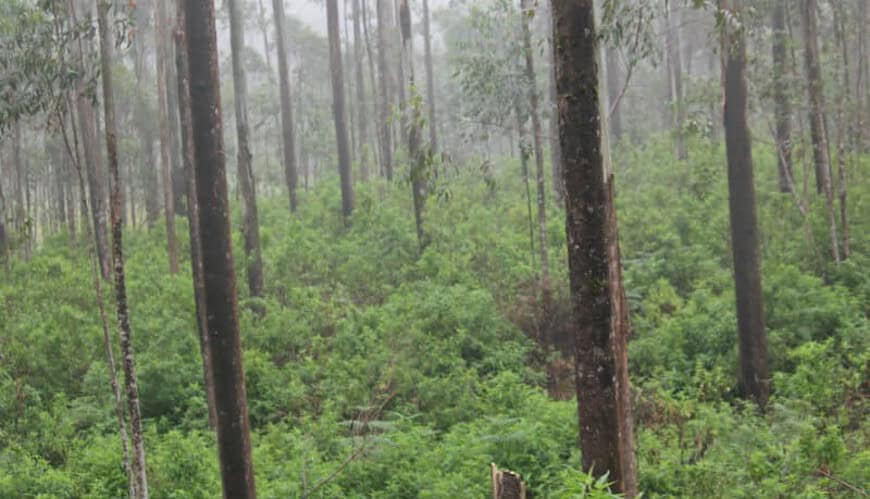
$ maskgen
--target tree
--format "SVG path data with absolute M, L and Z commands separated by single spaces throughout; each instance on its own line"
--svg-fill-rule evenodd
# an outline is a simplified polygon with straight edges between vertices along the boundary
M 382 170 L 390 182 L 393 177 L 391 128 L 390 124 L 392 97 L 393 93 L 392 88 L 393 76 L 388 61 L 388 54 L 390 50 L 389 37 L 390 26 L 393 22 L 392 10 L 389 0 L 377 0 L 377 18 L 378 26 L 377 30 L 378 42 L 378 66 L 380 78 L 380 137 Z
M 238 308 L 228 201 L 218 65 L 218 56 L 214 2 L 183 2 L 187 39 L 187 56 L 191 88 L 190 97 L 195 165 L 197 204 L 200 216 L 200 234 L 209 344 L 217 421 L 217 443 L 219 452 L 224 498 L 251 499 L 256 497 L 238 313 Z
M 728 20 L 722 28 L 722 67 L 724 99 L 724 123 L 728 170 L 729 204 L 732 249 L 737 310 L 740 363 L 740 381 L 743 394 L 764 408 L 770 395 L 770 377 L 767 365 L 767 347 L 761 279 L 757 220 L 750 131 L 748 123 L 748 94 L 746 78 L 746 51 L 742 21 L 742 0 L 722 0 L 721 5 Z
M 559 131 L 566 191 L 566 223 L 575 351 L 575 366 L 583 468 L 599 475 L 608 474 L 616 489 L 631 497 L 637 493 L 632 421 L 629 394 L 626 347 L 628 328 L 628 311 L 623 290 L 612 180 L 607 178 L 603 164 L 599 103 L 598 44 L 592 0 L 553 0 L 554 57 L 559 108 Z
M 351 173 L 350 155 L 345 100 L 344 79 L 342 63 L 341 45 L 338 18 L 338 11 L 337 0 L 327 0 L 327 18 L 330 53 L 330 64 L 333 100 L 333 110 L 338 156 L 338 165 L 340 177 L 342 198 L 342 212 L 345 218 L 349 218 L 353 210 L 353 187 Z
M 423 14 L 423 26 L 424 52 L 427 82 L 427 92 L 428 114 L 430 143 L 429 146 L 433 154 L 437 153 L 438 149 L 437 130 L 437 120 L 434 79 L 433 60 L 431 42 L 430 10 L 429 9 L 428 0 L 422 0 Z
M 787 193 L 792 191 L 792 164 L 791 155 L 792 151 L 791 136 L 791 105 L 787 77 L 787 49 L 789 42 L 789 35 L 786 24 L 785 5 L 785 0 L 775 0 L 773 7 L 772 21 L 773 35 L 773 75 L 774 94 L 776 143 L 778 151 L 778 167 L 780 192 Z
M 243 218 L 242 229 L 246 259 L 248 287 L 251 296 L 258 297 L 262 295 L 264 284 L 262 259 L 260 244 L 259 219 L 256 198 L 256 186 L 253 173 L 252 160 L 249 143 L 249 133 L 247 99 L 247 79 L 244 64 L 244 21 L 239 0 L 229 0 L 227 3 L 229 10 L 235 110 L 238 154 L 237 158 L 237 174 L 243 202 Z
M 546 194 L 546 183 L 544 171 L 543 132 L 539 111 L 539 101 L 530 28 L 529 23 L 530 19 L 534 17 L 535 12 L 530 0 L 521 0 L 521 23 L 525 64 L 525 75 L 529 105 L 529 112 L 531 116 L 536 169 L 537 203 L 540 260 L 541 264 L 541 290 L 545 297 L 549 294 L 550 285 L 547 234 Z
M 665 0 L 665 19 L 667 26 L 666 32 L 667 44 L 667 72 L 671 104 L 673 108 L 671 112 L 675 141 L 676 155 L 679 160 L 685 160 L 688 156 L 683 129 L 686 119 L 682 74 L 683 68 L 681 50 L 681 33 L 680 18 L 678 10 L 677 0 Z
M 830 155 L 827 135 L 823 86 L 819 57 L 818 38 L 817 4 L 815 0 L 803 0 L 801 5 L 805 46 L 804 54 L 809 102 L 809 118 L 816 178 L 817 193 L 824 193 L 826 199 L 832 257 L 836 263 L 840 263 L 840 255 L 835 212 Z
M 109 2 L 101 0 L 98 4 L 98 24 L 100 39 L 100 54 L 106 146 L 110 181 L 110 195 L 112 238 L 112 254 L 114 273 L 115 297 L 126 392 L 132 444 L 132 461 L 131 465 L 135 483 L 134 488 L 139 499 L 148 499 L 148 490 L 145 454 L 134 353 L 132 342 L 132 330 L 127 302 L 126 281 L 123 250 L 123 223 L 121 215 L 122 207 L 120 193 L 121 184 L 118 165 L 117 130 L 113 91 L 113 34 L 107 17 L 111 6 Z
M 275 39 L 277 47 L 281 108 L 281 119 L 285 177 L 289 194 L 291 212 L 296 212 L 298 203 L 297 195 L 298 175 L 296 161 L 294 124 L 292 102 L 290 87 L 285 30 L 285 18 L 283 0 L 273 0 L 273 8 L 275 28 Z
M 199 345 L 203 368 L 204 386 L 206 393 L 209 427 L 215 429 L 217 419 L 214 396 L 214 386 L 211 374 L 211 358 L 209 352 L 209 340 L 205 299 L 205 287 L 202 263 L 202 250 L 199 235 L 199 210 L 196 191 L 196 178 L 194 168 L 194 151 L 190 96 L 189 70 L 187 62 L 187 52 L 183 1 L 176 0 L 176 27 L 175 34 L 179 125 L 180 123 L 182 154 L 188 210 L 187 209 L 192 273 Z
M 164 196 L 164 209 L 166 224 L 169 265 L 170 274 L 176 274 L 178 270 L 178 260 L 175 227 L 175 215 L 172 170 L 170 158 L 170 132 L 167 87 L 167 62 L 169 58 L 168 37 L 167 27 L 169 22 L 166 10 L 165 0 L 155 0 L 154 23 L 155 44 L 157 49 L 157 54 L 155 59 L 156 65 L 158 104 L 158 116 L 160 132 L 160 157 Z
M 368 146 L 368 124 L 365 87 L 364 80 L 363 49 L 363 44 L 361 24 L 361 13 L 360 0 L 353 0 L 352 8 L 353 18 L 353 28 L 354 42 L 353 46 L 354 54 L 354 64 L 356 84 L 356 94 L 358 114 L 359 140 L 359 145 L 361 153 L 359 161 L 360 167 L 360 180 L 364 181 L 368 179 L 368 163 L 369 159 L 368 155 L 369 151 Z

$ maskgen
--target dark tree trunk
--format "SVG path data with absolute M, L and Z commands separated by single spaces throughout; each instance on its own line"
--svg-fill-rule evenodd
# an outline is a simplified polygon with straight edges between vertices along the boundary
M 164 197 L 164 211 L 166 223 L 167 241 L 170 274 L 178 274 L 178 259 L 175 227 L 174 198 L 174 192 L 170 154 L 170 133 L 167 88 L 167 73 L 166 66 L 169 55 L 167 35 L 168 20 L 166 10 L 165 0 L 155 0 L 154 21 L 155 44 L 157 49 L 156 60 L 156 65 L 158 104 L 158 116 L 160 132 L 160 158 Z
M 544 169 L 543 133 L 539 110 L 539 102 L 530 27 L 529 26 L 530 18 L 534 17 L 534 8 L 530 0 L 521 0 L 522 16 L 522 26 L 525 62 L 525 72 L 532 125 L 533 139 L 536 167 L 537 204 L 541 274 L 540 286 L 545 299 L 549 294 L 550 288 L 549 263 L 547 233 L 546 194 L 546 183 Z
M 817 193 L 824 193 L 826 198 L 832 256 L 836 263 L 840 263 L 840 255 L 835 213 L 832 180 L 832 173 L 826 126 L 824 97 L 818 45 L 817 8 L 816 0 L 803 0 L 801 5 L 805 43 L 805 61 L 808 93 L 809 97 L 809 117 L 816 177 Z
M 557 91 L 559 106 L 559 133 L 562 150 L 566 193 L 566 223 L 572 303 L 574 317 L 575 363 L 583 468 L 600 475 L 608 472 L 616 490 L 632 498 L 637 492 L 636 467 L 633 445 L 633 433 L 629 394 L 626 348 L 628 321 L 621 278 L 615 210 L 612 194 L 612 181 L 605 177 L 601 135 L 602 131 L 599 97 L 598 45 L 592 0 L 553 0 L 553 20 Z
M 196 178 L 194 168 L 194 152 L 192 122 L 190 103 L 190 80 L 187 59 L 187 43 L 186 39 L 183 2 L 179 0 L 175 3 L 177 11 L 175 37 L 178 96 L 178 111 L 182 142 L 182 157 L 185 175 L 185 183 L 188 208 L 187 212 L 190 244 L 190 253 L 199 344 L 203 368 L 203 376 L 207 402 L 209 427 L 215 430 L 217 419 L 215 404 L 214 387 L 211 374 L 212 369 L 209 351 L 209 339 L 207 327 L 207 314 L 205 300 L 205 287 L 202 263 L 202 253 L 199 224 L 199 211 L 196 192 Z
M 298 182 L 298 176 L 296 160 L 294 124 L 290 85 L 290 81 L 285 32 L 285 18 L 283 0 L 273 0 L 273 8 L 275 28 L 275 39 L 278 50 L 278 63 L 281 103 L 281 118 L 283 151 L 285 178 L 289 194 L 291 212 L 296 212 L 298 204 L 297 190 Z
M 342 197 L 342 212 L 345 218 L 349 218 L 353 210 L 353 187 L 351 173 L 350 155 L 345 101 L 344 78 L 342 65 L 341 42 L 340 38 L 337 0 L 327 0 L 327 14 L 330 56 L 330 64 L 333 99 L 333 111 L 337 145 Z
M 109 3 L 101 0 L 98 5 L 98 20 L 100 39 L 100 53 L 106 144 L 110 185 L 111 222 L 112 228 L 112 256 L 114 272 L 115 297 L 125 380 L 125 385 L 132 444 L 132 460 L 131 467 L 135 484 L 134 488 L 139 499 L 149 498 L 146 469 L 146 461 L 133 347 L 132 342 L 132 332 L 127 301 L 126 281 L 123 250 L 123 223 L 121 217 L 120 180 L 118 163 L 117 132 L 114 103 L 112 75 L 112 55 L 114 42 L 112 28 L 108 20 Z
M 392 84 L 393 78 L 388 61 L 389 47 L 389 27 L 393 21 L 391 0 L 376 0 L 377 4 L 378 38 L 378 62 L 380 78 L 380 133 L 382 169 L 389 181 L 393 179 L 391 122 Z
M 253 297 L 259 297 L 263 294 L 264 281 L 255 186 L 249 140 L 249 131 L 247 107 L 247 84 L 243 58 L 244 47 L 244 21 L 239 0 L 228 0 L 230 23 L 235 109 L 238 154 L 237 161 L 237 174 L 243 202 L 243 218 L 242 229 L 246 259 L 246 267 L 249 293 Z
M 221 466 L 223 497 L 229 499 L 252 499 L 256 497 L 242 354 L 228 200 L 222 124 L 214 2 L 184 2 L 190 89 L 197 200 L 200 217 L 200 237 L 205 290 L 212 379 L 214 383 L 217 420 L 217 441 Z
M 426 69 L 427 85 L 427 97 L 428 109 L 430 149 L 433 155 L 438 152 L 437 128 L 437 120 L 435 94 L 434 77 L 433 60 L 431 42 L 431 32 L 430 13 L 428 4 L 428 0 L 423 0 L 422 4 L 423 10 L 423 23 L 424 53 Z
M 767 345 L 762 292 L 756 207 L 750 132 L 748 122 L 748 95 L 746 77 L 746 51 L 743 30 L 725 25 L 722 40 L 722 69 L 724 92 L 724 122 L 728 169 L 729 201 L 739 343 L 741 386 L 744 396 L 765 407 L 770 394 L 770 378 L 767 365 Z M 734 19 L 741 19 L 741 0 L 726 0 L 721 3 Z
M 778 151 L 778 168 L 780 193 L 790 193 L 792 172 L 791 115 L 791 107 L 787 77 L 787 49 L 789 42 L 789 36 L 786 24 L 785 9 L 785 0 L 775 0 L 772 19 L 773 37 L 773 47 L 774 97 L 776 129 L 776 143 Z
M 491 473 L 492 495 L 493 499 L 526 499 L 526 488 L 524 483 L 519 475 L 513 472 L 504 470 L 499 470 L 493 462 L 491 465 Z

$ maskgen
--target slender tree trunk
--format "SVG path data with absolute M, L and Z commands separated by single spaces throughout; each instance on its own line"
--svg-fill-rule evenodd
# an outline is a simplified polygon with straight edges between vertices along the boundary
M 418 243 L 418 253 L 422 254 L 427 244 L 423 224 L 423 220 L 425 205 L 425 162 L 420 150 L 421 134 L 420 124 L 421 118 L 420 108 L 415 97 L 416 89 L 413 59 L 413 47 L 412 24 L 410 9 L 407 0 L 399 0 L 399 16 L 403 50 L 400 65 L 407 62 L 407 91 L 411 98 L 409 106 L 403 97 L 402 104 L 403 120 L 407 129 L 408 150 L 413 204 Z M 405 87 L 404 82 L 401 88 Z
M 527 134 L 525 126 L 526 118 L 523 114 L 519 102 L 514 102 L 514 112 L 517 122 L 517 128 L 521 166 L 521 171 L 526 197 L 528 223 L 530 246 L 530 261 L 531 267 L 536 273 L 535 239 L 531 192 L 529 178 L 529 167 L 528 162 L 530 155 L 529 153 L 530 149 L 527 138 Z
M 15 169 L 15 191 L 16 209 L 13 221 L 14 227 L 17 233 L 18 237 L 28 237 L 26 234 L 28 230 L 27 225 L 27 218 L 28 216 L 26 204 L 24 197 L 25 185 L 25 169 L 21 155 L 21 130 L 20 121 L 15 121 L 13 128 L 13 141 L 12 145 L 13 153 L 13 162 Z
M 558 129 L 558 103 L 555 78 L 555 68 L 553 38 L 552 33 L 548 33 L 548 50 L 550 67 L 548 72 L 549 86 L 549 106 L 550 114 L 548 131 L 550 139 L 551 170 L 554 196 L 560 204 L 564 199 L 564 188 L 562 166 L 561 148 Z M 552 25 L 552 0 L 548 1 L 549 11 L 549 25 Z
M 773 46 L 774 98 L 776 129 L 776 141 L 779 159 L 778 163 L 779 183 L 780 192 L 788 194 L 790 187 L 789 180 L 792 176 L 791 107 L 787 77 L 787 47 L 789 43 L 789 37 L 786 24 L 785 9 L 786 0 L 775 0 L 773 7 Z
M 189 74 L 197 201 L 200 217 L 200 235 L 209 338 L 209 347 L 217 417 L 217 441 L 220 459 L 224 499 L 252 499 L 256 497 L 239 323 L 228 200 L 222 126 L 218 54 L 214 2 L 184 2 Z
M 537 203 L 541 276 L 540 286 L 544 297 L 548 297 L 550 290 L 549 261 L 547 235 L 546 192 L 546 183 L 544 169 L 543 133 L 539 110 L 539 103 L 530 26 L 529 25 L 530 20 L 534 15 L 534 8 L 530 0 L 521 0 L 523 41 L 524 45 L 525 67 L 533 135 L 533 139 L 536 167 Z
M 368 0 L 360 0 L 361 4 L 361 21 L 366 49 L 367 58 L 369 67 L 369 75 L 374 116 L 381 112 L 381 105 L 379 101 L 379 88 L 376 81 L 377 75 L 375 68 L 375 59 L 371 41 L 369 26 L 370 22 L 368 12 Z M 377 165 L 384 165 L 381 159 L 382 153 L 379 123 L 375 117 L 374 121 L 375 127 L 374 138 L 376 143 L 373 152 Z M 385 173 L 381 171 L 382 176 Z
M 636 467 L 633 444 L 633 427 L 630 407 L 626 347 L 628 328 L 628 314 L 622 287 L 612 183 L 605 176 L 599 96 L 598 45 L 592 0 L 553 0 L 553 19 L 557 93 L 559 97 L 559 132 L 562 149 L 566 195 L 566 222 L 572 302 L 574 315 L 575 361 L 583 468 L 600 475 L 608 472 L 616 490 L 631 498 L 637 494 Z
M 298 204 L 297 190 L 298 182 L 298 174 L 297 170 L 295 136 L 290 79 L 285 34 L 285 18 L 283 0 L 273 0 L 273 8 L 275 28 L 275 38 L 278 49 L 278 60 L 281 106 L 282 141 L 283 145 L 285 178 L 289 194 L 291 212 L 296 212 Z
M 203 377 L 207 403 L 209 428 L 216 429 L 217 419 L 212 371 L 207 324 L 208 320 L 205 299 L 205 291 L 199 223 L 200 216 L 196 190 L 196 177 L 194 169 L 194 152 L 192 122 L 190 103 L 190 79 L 187 61 L 187 43 L 186 39 L 183 0 L 176 0 L 176 24 L 175 36 L 178 95 L 178 110 L 182 142 L 182 156 L 184 167 L 188 210 L 187 210 L 190 246 L 190 252 L 199 343 L 203 369 Z
M 433 59 L 431 41 L 431 32 L 430 13 L 428 4 L 428 0 L 423 0 L 422 4 L 423 10 L 423 22 L 424 52 L 427 82 L 427 98 L 428 108 L 429 130 L 430 149 L 433 155 L 438 153 L 437 126 L 437 122 L 434 78 Z
M 132 339 L 132 334 L 127 299 L 122 237 L 123 233 L 123 223 L 121 219 L 120 184 L 118 163 L 117 134 L 113 93 L 112 70 L 113 35 L 107 18 L 111 3 L 101 0 L 98 5 L 98 20 L 100 40 L 100 54 L 106 143 L 110 181 L 110 194 L 112 233 L 112 253 L 114 269 L 115 294 L 121 349 L 125 379 L 126 396 L 130 421 L 132 448 L 132 470 L 135 480 L 135 488 L 139 499 L 147 499 L 149 495 L 147 482 L 145 453 Z
M 744 396 L 765 407 L 770 394 L 770 377 L 767 365 L 767 341 L 765 328 L 756 208 L 750 133 L 748 122 L 748 94 L 746 78 L 746 49 L 743 30 L 729 25 L 724 27 L 722 35 L 722 68 L 724 92 L 724 122 L 728 168 L 729 201 L 739 342 L 741 385 Z M 724 11 L 732 14 L 727 18 L 741 20 L 742 0 L 722 0 Z
M 851 95 L 850 68 L 848 50 L 848 45 L 846 39 L 845 13 L 841 10 L 843 5 L 833 4 L 834 9 L 834 28 L 835 38 L 840 49 L 842 59 L 840 67 L 843 90 L 840 94 L 838 108 L 838 137 L 837 141 L 838 159 L 838 193 L 840 209 L 840 220 L 843 236 L 842 247 L 843 259 L 848 259 L 850 255 L 850 247 L 847 202 L 847 175 L 846 171 L 848 159 L 847 142 L 852 143 L 857 142 L 853 139 L 860 133 L 852 129 L 852 121 L 846 107 L 855 105 Z
M 168 20 L 166 10 L 165 0 L 155 0 L 154 13 L 154 27 L 156 54 L 156 69 L 158 104 L 158 115 L 160 134 L 160 158 L 164 197 L 164 211 L 166 223 L 167 241 L 170 274 L 178 274 L 178 259 L 175 226 L 174 193 L 170 155 L 170 133 L 167 88 L 167 73 L 166 66 L 169 53 L 167 45 L 167 26 Z
M 392 181 L 393 175 L 392 154 L 391 117 L 392 85 L 393 77 L 388 62 L 389 46 L 389 27 L 392 23 L 392 13 L 391 0 L 376 0 L 377 4 L 378 38 L 378 62 L 380 78 L 380 101 L 381 153 L 382 169 L 385 173 L 388 180 Z
M 618 50 L 614 48 L 607 48 L 606 53 L 608 97 L 609 96 L 608 108 L 613 110 L 609 113 L 610 133 L 612 137 L 612 142 L 618 142 L 622 136 L 623 130 L 619 102 L 619 95 L 621 87 L 621 79 L 618 57 Z
M 239 186 L 243 201 L 243 220 L 242 229 L 246 259 L 247 276 L 249 292 L 252 297 L 259 297 L 263 294 L 264 281 L 260 242 L 258 212 L 251 154 L 249 143 L 249 129 L 247 107 L 247 84 L 243 58 L 244 54 L 244 22 L 240 0 L 228 0 L 230 23 L 236 126 L 238 153 L 237 163 Z M 191 74 L 191 81 L 195 78 Z
M 360 180 L 364 181 L 368 180 L 369 171 L 368 160 L 368 113 L 366 102 L 364 79 L 363 50 L 363 46 L 361 26 L 361 17 L 360 0 L 353 0 L 352 10 L 353 14 L 354 52 L 354 65 L 356 81 L 356 94 L 358 114 L 358 118 L 360 154 L 359 162 L 360 168 Z
M 173 200 L 174 215 L 187 216 L 185 171 L 181 148 L 181 133 L 178 113 L 176 112 L 179 108 L 178 99 L 178 77 L 176 64 L 177 56 L 174 43 L 174 27 L 177 21 L 169 14 L 166 20 L 166 30 L 164 34 L 168 39 L 165 43 L 167 47 L 166 77 L 167 95 L 167 110 L 169 122 L 170 151 Z M 170 8 L 176 1 L 169 4 Z
M 667 40 L 667 55 L 669 62 L 669 71 L 668 75 L 674 109 L 671 114 L 674 120 L 673 125 L 675 140 L 676 157 L 680 160 L 686 160 L 688 156 L 683 129 L 686 120 L 685 103 L 683 90 L 680 17 L 677 0 L 666 0 Z
M 356 107 L 358 106 L 353 105 L 354 99 L 354 81 L 353 77 L 354 71 L 353 65 L 354 61 L 351 55 L 349 22 L 348 9 L 348 0 L 343 0 L 343 10 L 340 10 L 340 19 L 343 19 L 343 50 L 342 57 L 343 73 L 349 75 L 345 85 L 346 94 L 345 92 L 346 111 L 349 122 L 348 125 L 348 130 L 350 142 L 350 163 L 353 164 L 356 160 L 359 146 L 357 142 L 356 132 L 357 122 Z
M 805 41 L 805 60 L 807 83 L 810 105 L 809 117 L 815 167 L 817 192 L 824 193 L 826 198 L 832 256 L 836 264 L 840 262 L 840 255 L 835 212 L 830 157 L 825 120 L 824 98 L 818 46 L 817 12 L 817 5 L 816 0 L 802 0 L 803 25 Z
M 339 26 L 337 0 L 327 0 L 327 16 L 330 52 L 330 63 L 333 99 L 333 111 L 338 155 L 342 197 L 342 212 L 345 218 L 349 218 L 353 210 L 353 186 L 351 172 L 350 155 L 345 101 L 344 78 L 342 64 L 341 44 Z

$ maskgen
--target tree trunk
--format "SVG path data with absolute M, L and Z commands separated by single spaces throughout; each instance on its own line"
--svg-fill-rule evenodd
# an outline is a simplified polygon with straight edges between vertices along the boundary
M 298 182 L 298 176 L 296 160 L 294 124 L 290 85 L 290 79 L 285 34 L 285 18 L 283 0 L 273 0 L 273 8 L 275 28 L 275 38 L 278 49 L 278 62 L 280 87 L 282 136 L 285 178 L 289 194 L 291 212 L 296 212 L 298 204 L 297 190 Z
M 190 79 L 187 61 L 187 43 L 186 39 L 183 2 L 179 0 L 175 3 L 177 11 L 175 36 L 178 95 L 178 110 L 182 142 L 182 158 L 184 166 L 188 211 L 187 209 L 193 284 L 198 334 L 203 370 L 203 376 L 207 402 L 209 427 L 213 430 L 216 428 L 217 420 L 211 362 L 207 324 L 207 315 L 205 299 L 205 291 L 199 223 L 200 218 L 196 192 L 196 177 L 194 169 L 194 152 L 192 122 L 190 103 Z
M 364 181 L 368 180 L 369 171 L 368 126 L 368 112 L 366 104 L 366 100 L 364 80 L 363 51 L 363 45 L 361 25 L 361 15 L 360 0 L 353 0 L 352 10 L 353 14 L 354 52 L 354 63 L 356 82 L 356 92 L 358 116 L 360 155 L 359 161 L 360 169 L 360 180 Z
M 238 313 L 237 295 L 233 262 L 222 125 L 218 54 L 214 2 L 184 2 L 189 74 L 197 201 L 200 217 L 200 237 L 204 278 L 212 378 L 214 383 L 217 420 L 217 441 L 220 459 L 224 499 L 252 499 L 256 497 Z
M 519 475 L 513 472 L 504 470 L 499 470 L 495 464 L 491 462 L 491 472 L 492 494 L 493 499 L 526 499 L 526 488 L 524 483 Z
M 669 83 L 671 90 L 672 103 L 673 109 L 671 115 L 673 119 L 673 128 L 675 140 L 675 150 L 678 160 L 686 160 L 688 156 L 683 129 L 686 119 L 686 113 L 683 89 L 682 68 L 680 19 L 677 0 L 666 0 L 667 41 L 668 73 Z
M 555 66 L 553 40 L 552 33 L 548 33 L 548 50 L 550 67 L 548 72 L 549 86 L 549 101 L 550 115 L 548 131 L 550 136 L 551 172 L 555 198 L 560 204 L 564 199 L 564 190 L 562 166 L 561 148 L 558 129 L 558 103 L 555 79 Z M 549 8 L 549 25 L 552 25 L 552 0 L 548 2 Z
M 539 111 L 539 103 L 530 26 L 529 25 L 530 20 L 534 15 L 534 7 L 530 0 L 521 0 L 522 16 L 522 26 L 525 62 L 525 74 L 527 82 L 533 135 L 533 141 L 536 165 L 537 204 L 541 274 L 540 288 L 544 298 L 548 297 L 550 289 L 549 263 L 547 233 L 546 194 L 546 184 L 544 168 L 543 134 Z
M 264 284 L 257 205 L 251 153 L 249 143 L 249 131 L 247 107 L 247 91 L 246 72 L 244 66 L 244 22 L 240 0 L 228 0 L 230 22 L 235 111 L 238 153 L 237 162 L 237 174 L 243 202 L 243 220 L 242 227 L 249 294 L 253 297 L 262 296 Z M 191 73 L 191 83 L 194 77 Z
M 432 49 L 431 44 L 431 32 L 430 13 L 428 4 L 428 0 L 423 0 L 422 4 L 423 10 L 423 21 L 424 53 L 426 69 L 427 85 L 427 94 L 429 126 L 430 150 L 433 155 L 438 153 L 437 126 L 436 103 L 435 96 L 434 75 Z
M 746 48 L 742 29 L 725 25 L 722 40 L 722 68 L 724 91 L 724 122 L 728 169 L 729 201 L 739 343 L 741 386 L 744 396 L 765 407 L 770 394 L 770 377 L 767 365 L 767 345 L 763 304 L 754 182 L 750 132 L 748 122 L 748 94 L 746 78 Z M 729 18 L 740 19 L 742 11 L 741 0 L 723 0 L 724 10 L 731 12 Z
M 403 50 L 400 63 L 400 68 L 404 62 L 408 65 L 407 72 L 407 91 L 411 98 L 408 106 L 408 101 L 402 100 L 402 120 L 407 128 L 407 135 L 413 205 L 418 244 L 418 254 L 422 255 L 427 243 L 423 225 L 423 219 L 425 204 L 426 165 L 420 150 L 421 134 L 420 124 L 421 120 L 420 108 L 415 97 L 416 93 L 413 57 L 413 47 L 412 24 L 410 9 L 407 0 L 399 0 L 399 15 Z M 400 87 L 405 89 L 405 83 Z
M 389 43 L 389 27 L 393 22 L 392 10 L 390 0 L 376 0 L 377 4 L 378 38 L 378 62 L 380 78 L 380 100 L 381 154 L 382 168 L 388 180 L 392 181 L 393 176 L 392 153 L 391 121 L 392 85 L 393 77 L 388 63 Z
M 791 107 L 787 77 L 787 47 L 790 41 L 786 25 L 785 8 L 785 0 L 775 0 L 772 19 L 773 37 L 773 68 L 774 98 L 776 130 L 776 143 L 778 151 L 778 167 L 780 193 L 790 193 L 790 179 L 792 175 Z
M 619 101 L 619 97 L 621 86 L 621 79 L 618 57 L 618 49 L 608 47 L 606 51 L 606 62 L 607 66 L 606 70 L 609 102 L 607 107 L 610 111 L 609 114 L 610 134 L 614 143 L 619 141 L 623 133 Z
M 592 0 L 553 0 L 553 19 L 557 90 L 559 106 L 559 133 L 562 150 L 566 193 L 566 223 L 572 303 L 574 318 L 575 361 L 583 468 L 600 475 L 608 472 L 616 490 L 631 498 L 637 494 L 636 467 L 634 453 L 626 352 L 628 320 L 621 279 L 615 209 L 612 196 L 612 183 L 605 176 L 602 146 L 602 131 L 599 97 L 598 44 Z
M 834 28 L 835 38 L 841 52 L 842 61 L 840 66 L 843 89 L 840 94 L 838 106 L 838 137 L 837 141 L 838 161 L 838 193 L 840 209 L 840 221 L 843 235 L 842 246 L 843 259 L 848 259 L 850 255 L 850 247 L 847 202 L 847 141 L 851 144 L 857 141 L 853 139 L 861 132 L 856 133 L 852 125 L 847 108 L 855 105 L 851 97 L 850 68 L 848 53 L 848 45 L 846 39 L 845 13 L 841 10 L 843 6 L 838 4 L 832 4 L 834 13 Z
M 166 223 L 167 241 L 170 274 L 178 274 L 178 260 L 176 236 L 175 230 L 174 193 L 170 155 L 170 134 L 167 89 L 167 75 L 166 65 L 169 54 L 166 28 L 168 23 L 165 0 L 155 0 L 154 23 L 155 44 L 157 52 L 156 57 L 157 92 L 158 96 L 158 115 L 160 134 L 160 157 L 164 196 L 164 211 Z
M 816 0 L 802 0 L 803 25 L 805 41 L 805 60 L 807 83 L 810 104 L 809 119 L 811 127 L 811 136 L 815 168 L 817 193 L 825 193 L 826 198 L 832 256 L 836 264 L 840 262 L 840 256 L 835 213 L 830 156 L 825 120 L 823 86 L 819 56 L 817 20 L 817 5 Z
M 534 225 L 532 209 L 532 202 L 529 178 L 528 160 L 530 155 L 526 129 L 525 127 L 526 117 L 522 114 L 520 103 L 514 102 L 514 112 L 517 122 L 517 130 L 520 154 L 522 180 L 524 185 L 526 198 L 530 247 L 530 260 L 531 268 L 536 272 L 535 240 L 534 233 Z
M 120 184 L 118 160 L 117 140 L 112 75 L 113 32 L 107 18 L 110 5 L 107 1 L 100 1 L 98 5 L 98 20 L 100 40 L 100 56 L 107 156 L 110 181 L 110 193 L 112 236 L 112 256 L 113 262 L 116 305 L 125 380 L 125 385 L 131 433 L 132 448 L 132 472 L 135 479 L 135 489 L 139 499 L 147 499 L 149 495 L 147 481 L 145 453 L 132 339 L 132 332 L 127 301 L 126 282 L 123 251 L 123 223 L 121 219 Z
M 349 218 L 353 210 L 353 187 L 351 173 L 350 155 L 345 101 L 344 78 L 342 65 L 341 42 L 340 38 L 337 0 L 327 0 L 327 14 L 330 56 L 330 64 L 333 99 L 333 111 L 337 145 L 342 198 L 342 212 L 345 219 Z

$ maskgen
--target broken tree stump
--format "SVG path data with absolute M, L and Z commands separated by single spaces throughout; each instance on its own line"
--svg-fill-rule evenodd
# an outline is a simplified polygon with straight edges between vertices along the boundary
M 493 499 L 526 499 L 526 493 L 525 485 L 521 478 L 518 474 L 511 471 L 503 470 L 499 470 L 495 463 L 491 463 L 491 477 L 492 483 Z

